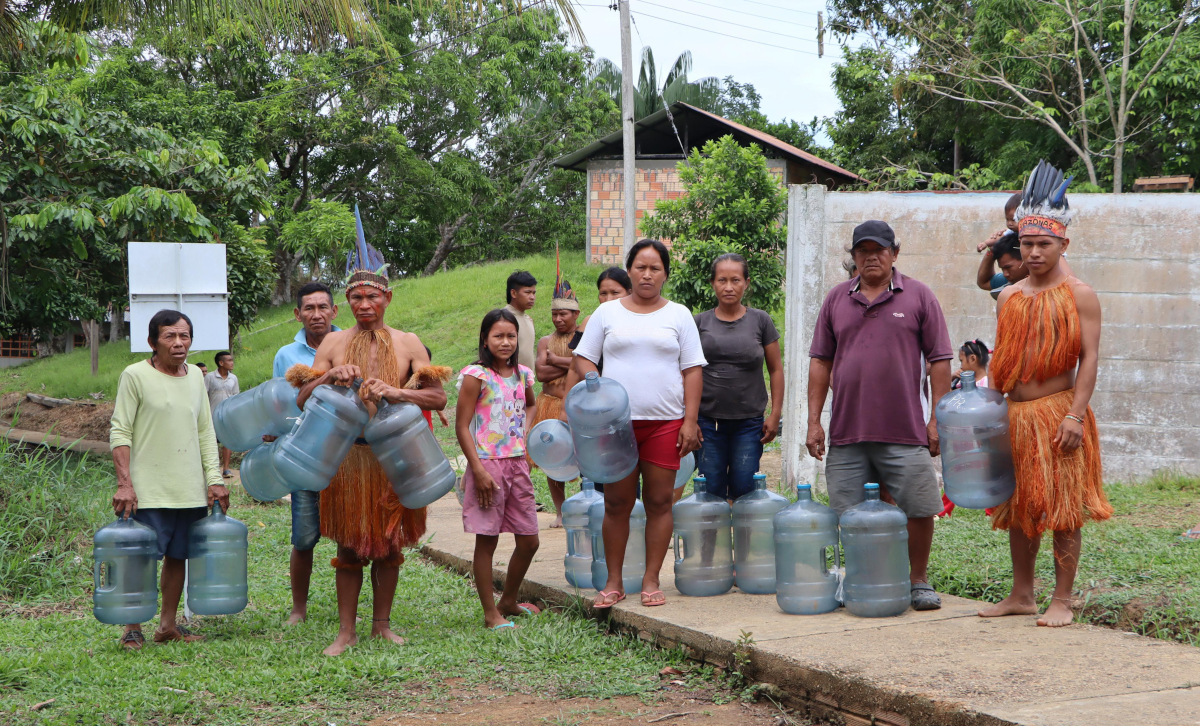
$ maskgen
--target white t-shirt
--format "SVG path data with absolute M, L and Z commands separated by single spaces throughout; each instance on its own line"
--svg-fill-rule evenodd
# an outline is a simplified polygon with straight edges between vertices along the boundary
M 685 412 L 682 371 L 688 368 L 707 365 L 696 326 L 691 312 L 680 304 L 668 301 L 664 307 L 652 313 L 642 314 L 632 312 L 625 308 L 619 299 L 603 303 L 593 313 L 575 353 L 597 364 L 603 356 L 603 375 L 622 384 L 629 394 L 633 420 L 674 420 L 682 418 Z

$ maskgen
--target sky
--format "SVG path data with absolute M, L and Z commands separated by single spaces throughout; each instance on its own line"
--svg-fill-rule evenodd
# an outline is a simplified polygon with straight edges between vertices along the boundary
M 761 110 L 774 122 L 788 117 L 804 123 L 834 114 L 840 108 L 830 80 L 840 49 L 826 31 L 824 57 L 817 58 L 817 11 L 824 11 L 824 0 L 630 0 L 634 27 L 632 34 L 635 66 L 640 63 L 641 47 L 648 45 L 653 48 L 660 76 L 684 49 L 693 52 L 693 70 L 689 78 L 733 76 L 740 83 L 752 83 L 762 97 Z M 588 44 L 601 56 L 620 64 L 619 12 L 609 9 L 607 0 L 580 0 L 575 7 Z

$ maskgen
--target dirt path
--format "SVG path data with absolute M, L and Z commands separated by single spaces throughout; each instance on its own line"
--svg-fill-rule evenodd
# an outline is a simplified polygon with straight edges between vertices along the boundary
M 23 393 L 7 393 L 0 396 L 0 424 L 28 430 L 54 433 L 69 439 L 80 438 L 104 442 L 109 439 L 109 424 L 114 406 L 112 402 L 100 401 L 93 405 L 73 405 L 50 408 L 28 401 Z
M 444 701 L 428 703 L 420 712 L 391 714 L 370 722 L 370 726 L 527 726 L 534 723 L 552 726 L 630 726 L 656 723 L 667 726 L 773 726 L 785 724 L 808 725 L 809 721 L 788 715 L 770 703 L 713 703 L 713 692 L 688 690 L 684 687 L 668 685 L 666 690 L 640 697 L 620 697 L 609 699 L 576 698 L 557 700 L 522 694 L 483 694 L 455 689 Z

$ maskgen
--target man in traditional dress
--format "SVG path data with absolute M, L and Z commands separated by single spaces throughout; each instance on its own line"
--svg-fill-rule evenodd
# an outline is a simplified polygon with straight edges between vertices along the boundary
M 535 374 L 538 381 L 542 383 L 542 392 L 538 395 L 533 425 L 545 420 L 563 418 L 567 376 L 573 360 L 573 354 L 569 345 L 576 332 L 580 306 L 571 287 L 560 275 L 556 280 L 551 307 L 551 317 L 556 332 L 540 339 L 537 344 Z M 546 478 L 555 509 L 556 518 L 551 527 L 559 529 L 562 525 L 561 507 L 565 498 L 565 483 Z
M 323 651 L 327 655 L 338 655 L 357 642 L 355 626 L 363 568 L 371 561 L 373 590 L 372 635 L 402 645 L 404 639 L 390 630 L 390 616 L 404 547 L 414 545 L 426 530 L 426 509 L 409 510 L 401 506 L 387 478 L 365 441 L 359 439 L 320 498 L 320 534 L 337 542 L 337 555 L 334 561 L 340 628 L 335 641 Z M 440 382 L 448 377 L 449 369 L 431 367 L 427 351 L 416 335 L 391 328 L 384 323 L 384 314 L 393 297 L 384 274 L 358 269 L 347 281 L 346 298 L 356 323 L 350 330 L 330 332 L 319 345 L 312 368 L 297 363 L 289 370 L 288 380 L 301 387 L 296 401 L 302 409 L 318 384 L 350 385 L 356 378 L 364 379 L 358 392 L 373 416 L 379 400 L 412 402 L 424 410 L 442 410 L 448 400 Z
M 990 379 L 991 386 L 1007 393 L 1016 487 L 1012 499 L 993 510 L 993 528 L 1009 530 L 1014 573 L 1012 593 L 999 603 L 980 609 L 981 617 L 1038 613 L 1034 584 L 1035 562 L 1043 532 L 1053 531 L 1056 582 L 1051 604 L 1036 622 L 1040 626 L 1060 627 L 1073 623 L 1072 594 L 1081 548 L 1081 527 L 1085 520 L 1107 520 L 1113 512 L 1102 489 L 1100 451 L 1096 422 L 1089 405 L 1097 378 L 1102 311 L 1095 291 L 1065 270 L 1061 260 L 1070 243 L 1066 231 L 1072 215 L 1065 194 L 1071 179 L 1064 180 L 1062 172 L 1042 161 L 1030 176 L 1017 215 L 1022 257 L 1030 276 L 1004 289 L 997 301 L 998 327 Z

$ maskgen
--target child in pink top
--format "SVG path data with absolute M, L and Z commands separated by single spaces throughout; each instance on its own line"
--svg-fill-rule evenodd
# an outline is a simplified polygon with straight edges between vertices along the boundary
M 484 316 L 479 336 L 479 360 L 462 371 L 462 381 L 456 411 L 456 435 L 469 466 L 462 479 L 464 530 L 477 536 L 472 565 L 474 578 L 484 613 L 485 625 L 495 630 L 514 627 L 507 617 L 539 612 L 535 605 L 516 602 L 517 592 L 539 544 L 535 495 L 525 454 L 527 421 L 526 408 L 534 406 L 533 372 L 518 363 L 518 323 L 512 313 L 498 308 Z M 499 536 L 502 532 L 514 533 L 516 547 L 509 563 L 507 579 L 499 602 L 494 601 L 492 563 Z

